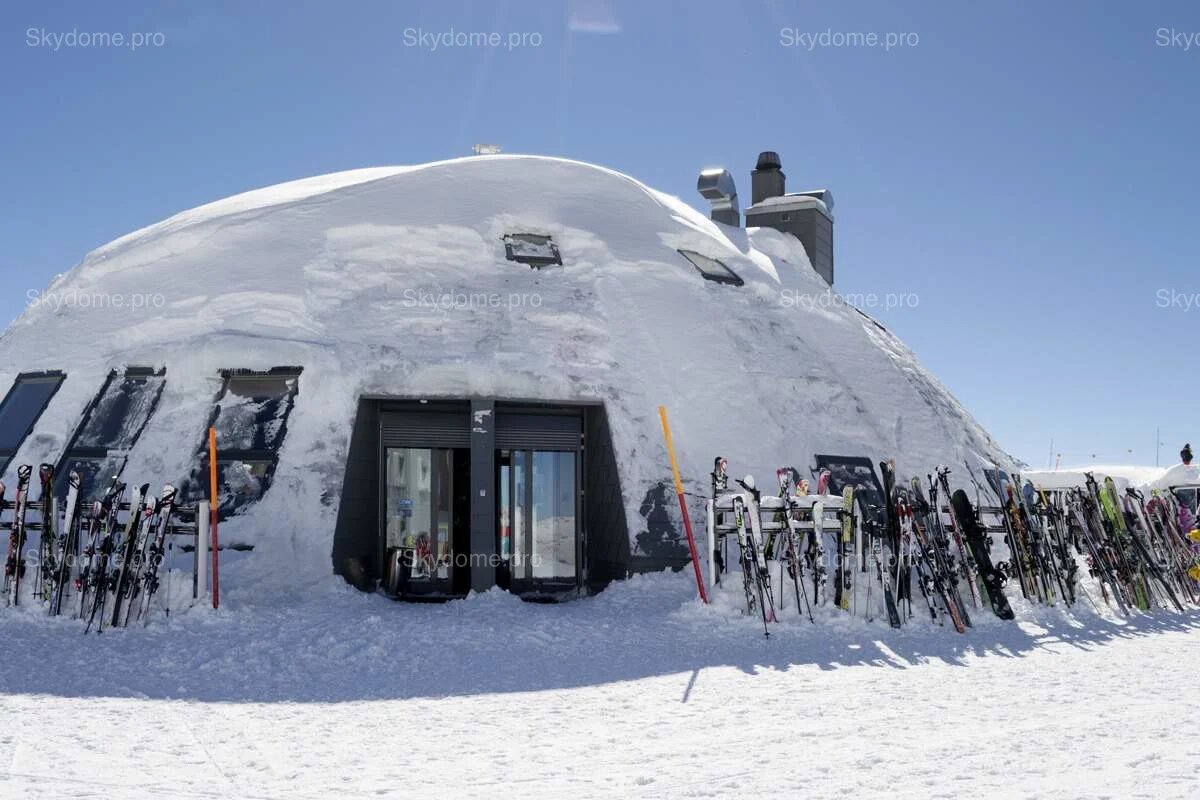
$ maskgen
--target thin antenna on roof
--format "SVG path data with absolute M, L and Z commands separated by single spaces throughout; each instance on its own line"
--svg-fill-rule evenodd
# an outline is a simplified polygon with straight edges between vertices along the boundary
M 476 143 L 472 148 L 475 155 L 495 155 L 501 153 L 501 146 L 497 144 Z

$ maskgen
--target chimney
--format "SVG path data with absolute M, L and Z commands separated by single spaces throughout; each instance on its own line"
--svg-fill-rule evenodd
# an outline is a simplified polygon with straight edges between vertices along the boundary
M 759 154 L 756 167 L 752 174 L 752 203 L 756 204 L 773 197 L 779 197 L 785 195 L 785 183 L 786 177 L 781 168 L 780 156 L 774 151 L 764 151 Z
M 826 188 L 786 194 L 785 189 L 785 178 L 778 153 L 764 150 L 758 157 L 756 167 L 752 174 L 752 205 L 745 210 L 745 223 L 747 228 L 760 227 L 770 228 L 795 236 L 802 244 L 815 271 L 831 286 L 834 281 L 833 196 Z
M 734 180 L 729 171 L 722 168 L 703 169 L 698 178 L 697 191 L 710 202 L 711 208 L 711 220 L 735 227 L 740 226 L 740 213 L 737 194 Z

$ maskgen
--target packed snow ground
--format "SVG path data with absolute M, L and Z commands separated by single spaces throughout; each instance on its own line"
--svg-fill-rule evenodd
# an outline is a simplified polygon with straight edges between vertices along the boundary
M 1085 605 L 1069 614 L 1015 604 L 1023 622 L 1011 625 L 977 612 L 977 627 L 963 637 L 919 619 L 903 631 L 825 613 L 814 626 L 787 613 L 768 641 L 729 591 L 711 608 L 700 607 L 688 572 L 638 577 L 588 599 L 561 605 L 528 605 L 499 591 L 443 605 L 400 604 L 358 593 L 331 580 L 268 605 L 239 603 L 237 589 L 223 610 L 182 609 L 150 626 L 83 637 L 75 620 L 47 620 L 34 608 L 0 609 L 0 797 L 497 797 L 651 797 L 814 796 L 1195 797 L 1200 728 L 1193 673 L 1200 653 L 1200 612 L 1113 619 Z

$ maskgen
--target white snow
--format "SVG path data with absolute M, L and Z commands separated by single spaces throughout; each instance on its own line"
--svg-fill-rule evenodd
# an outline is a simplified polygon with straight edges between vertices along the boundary
M 1048 490 L 1077 488 L 1086 486 L 1087 474 L 1092 474 L 1098 482 L 1103 483 L 1106 477 L 1112 477 L 1120 490 L 1130 486 L 1138 486 L 1141 482 L 1135 479 L 1141 474 L 1137 469 L 1101 465 L 1084 467 L 1042 471 L 1036 470 L 1021 472 L 1021 479 L 1030 481 L 1037 487 Z M 1135 478 L 1130 478 L 1131 473 Z
M 1087 473 L 1091 473 L 1101 482 L 1105 476 L 1113 477 L 1118 485 L 1138 487 L 1148 490 L 1200 485 L 1200 466 L 1178 464 L 1168 468 L 1133 465 L 1111 465 L 1099 464 L 1074 467 L 1066 467 L 1055 470 L 1036 470 L 1021 472 L 1022 477 L 1045 489 L 1071 488 L 1084 485 Z
M 792 210 L 798 210 L 816 207 L 828 216 L 832 217 L 831 211 L 823 200 L 814 196 L 798 194 L 787 194 L 779 196 L 766 198 L 747 208 L 747 214 L 752 214 L 756 212 L 776 212 Z
M 1200 465 L 1195 464 L 1185 465 L 1181 463 L 1165 470 L 1152 480 L 1146 482 L 1146 487 L 1150 489 L 1167 489 L 1185 486 L 1200 486 Z
M 444 605 L 397 604 L 324 580 L 264 602 L 243 603 L 248 587 L 233 585 L 227 609 L 181 611 L 150 626 L 83 637 L 71 620 L 47 620 L 31 608 L 0 613 L 0 796 L 72 798 L 329 797 L 583 798 L 776 797 L 1195 797 L 1200 728 L 1188 672 L 1200 654 L 1200 613 L 1143 615 L 1125 623 L 1079 605 L 1071 614 L 1018 605 L 1019 625 L 977 614 L 977 626 L 964 637 L 919 621 L 902 632 L 825 612 L 816 626 L 789 616 L 766 641 L 754 619 L 740 615 L 733 592 L 706 609 L 695 600 L 691 574 L 640 576 L 589 599 L 561 605 L 528 605 L 499 591 Z

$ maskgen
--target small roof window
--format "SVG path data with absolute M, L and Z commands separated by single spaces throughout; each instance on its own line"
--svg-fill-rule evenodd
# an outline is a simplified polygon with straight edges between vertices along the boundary
M 681 249 L 677 251 L 696 268 L 704 278 L 716 282 L 740 286 L 745 284 L 740 277 L 722 262 L 694 251 Z
M 515 233 L 506 235 L 503 239 L 507 260 L 524 263 L 534 268 L 556 265 L 561 266 L 562 262 L 559 250 L 553 240 L 552 236 L 526 233 Z

